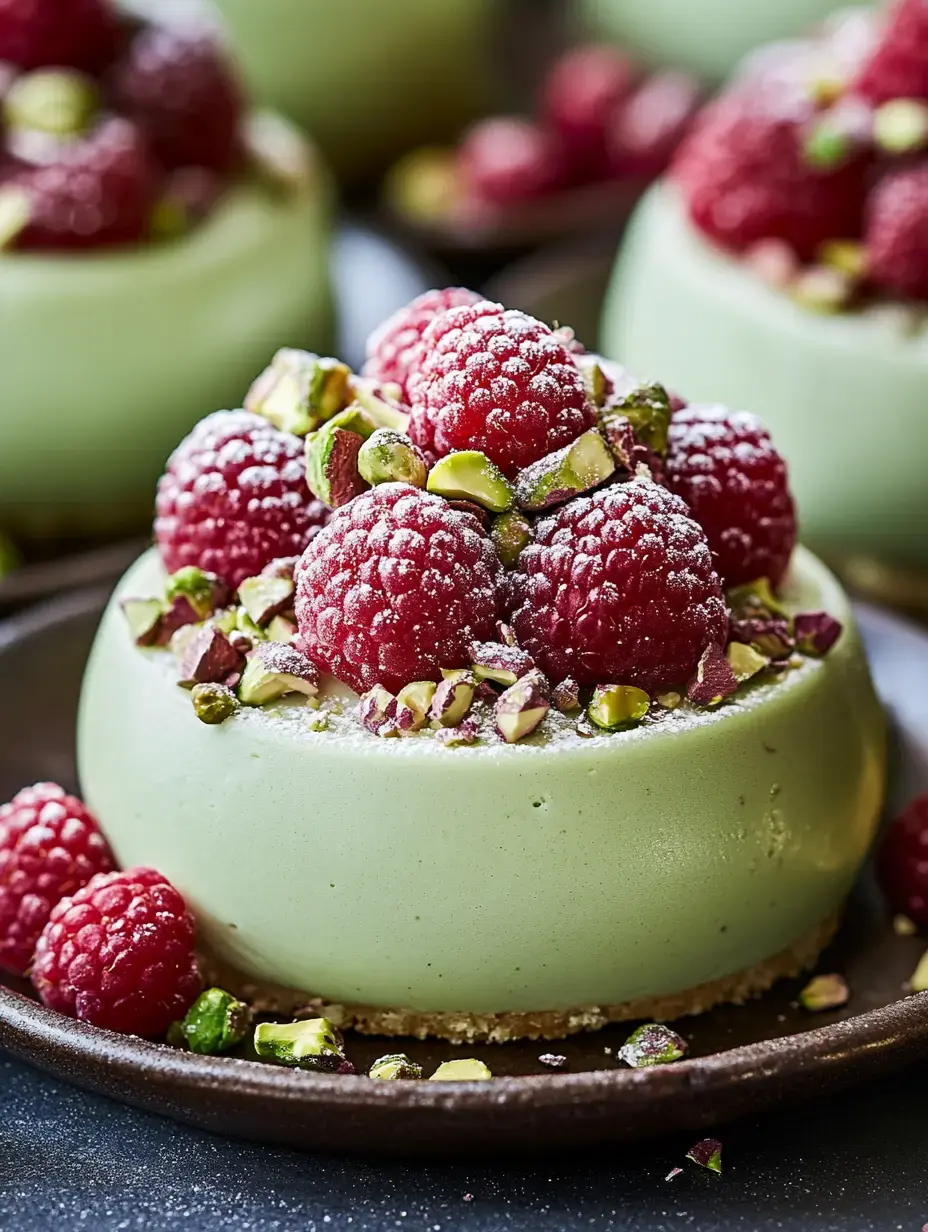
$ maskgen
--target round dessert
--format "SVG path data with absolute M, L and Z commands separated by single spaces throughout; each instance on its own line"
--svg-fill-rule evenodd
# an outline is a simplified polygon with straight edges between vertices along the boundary
M 79 722 L 80 781 L 119 865 L 151 864 L 181 892 L 197 918 L 204 961 L 232 991 L 283 1010 L 313 1002 L 334 1022 L 383 1033 L 471 1038 L 556 1037 L 625 1017 L 670 1017 L 753 995 L 811 964 L 831 935 L 878 823 L 884 784 L 884 724 L 847 599 L 825 567 L 795 544 L 795 516 L 784 464 L 758 419 L 711 405 L 674 410 L 668 394 L 583 351 L 571 334 L 454 288 L 422 297 L 372 336 L 367 376 L 357 377 L 335 361 L 283 350 L 247 393 L 245 410 L 212 414 L 177 448 L 158 487 L 155 543 L 120 583 L 102 623 L 86 675 Z
M 493 32 L 499 15 L 493 0 L 396 0 L 387 6 L 375 0 L 356 0 L 336 6 L 321 0 L 216 0 L 248 81 L 258 99 L 290 115 L 314 135 L 341 176 L 356 178 L 386 167 L 389 160 L 414 143 L 448 136 L 483 108 L 489 94 L 489 67 Z
M 836 561 L 858 553 L 903 566 L 928 564 L 928 504 L 918 458 L 926 438 L 922 410 L 928 390 L 928 343 L 923 327 L 928 274 L 928 8 L 905 0 L 849 54 L 842 77 L 825 82 L 834 35 L 810 41 L 785 59 L 770 58 L 708 107 L 678 154 L 667 181 L 651 191 L 632 223 L 606 299 L 602 346 L 639 373 L 660 372 L 673 390 L 690 399 L 718 398 L 729 405 L 750 407 L 769 424 L 791 467 L 807 542 Z M 882 406 L 880 464 L 873 464 L 870 419 L 874 406 Z
M 150 490 L 173 443 L 211 408 L 230 403 L 281 335 L 300 345 L 329 346 L 332 316 L 328 266 L 331 195 L 327 176 L 299 132 L 271 114 L 245 115 L 238 84 L 206 36 L 118 21 L 97 2 L 75 6 L 73 45 L 47 45 L 48 31 L 0 16 L 0 54 L 18 62 L 4 88 L 0 201 L 2 232 L 0 311 L 6 350 L 0 382 L 0 526 L 18 536 L 106 531 L 141 523 L 150 504 Z M 91 11 L 113 38 L 84 50 L 78 37 Z M 67 14 L 55 37 L 68 44 Z

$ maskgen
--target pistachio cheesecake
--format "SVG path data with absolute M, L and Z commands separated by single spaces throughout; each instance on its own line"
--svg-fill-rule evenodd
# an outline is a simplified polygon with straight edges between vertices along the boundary
M 84 795 L 120 866 L 151 865 L 182 895 L 197 921 L 201 962 L 230 990 L 267 1010 L 311 1006 L 331 1023 L 371 1032 L 465 1039 L 554 1038 L 626 1017 L 671 1018 L 751 996 L 812 963 L 831 935 L 876 828 L 884 789 L 884 725 L 848 600 L 828 570 L 795 542 L 795 515 L 784 464 L 758 419 L 716 406 L 685 406 L 580 347 L 574 336 L 457 288 L 425 295 L 375 333 L 365 374 L 303 351 L 281 350 L 236 410 L 208 415 L 173 453 L 158 489 L 155 543 L 116 588 L 87 667 L 79 720 L 79 766 Z
M 920 461 L 925 435 L 923 408 L 928 389 L 928 343 L 924 328 L 928 280 L 928 9 L 922 0 L 903 0 L 880 17 L 865 11 L 852 17 L 856 34 L 841 41 L 841 23 L 815 38 L 757 56 L 700 118 L 664 181 L 641 203 L 618 258 L 604 311 L 601 345 L 636 371 L 660 373 L 673 389 L 690 399 L 714 399 L 754 409 L 768 423 L 790 464 L 807 542 L 838 562 L 857 554 L 908 567 L 928 564 L 928 508 Z M 880 461 L 874 464 L 868 425 L 874 407 L 882 407 Z
M 0 526 L 17 536 L 103 532 L 143 524 L 165 452 L 207 411 L 234 398 L 278 338 L 325 348 L 332 332 L 329 275 L 330 189 L 326 173 L 301 133 L 271 113 L 249 113 L 240 85 L 212 39 L 195 28 L 171 29 L 126 18 L 99 0 L 68 0 L 52 29 L 38 7 L 18 6 L 0 17 L 0 55 L 11 65 L 3 85 L 0 172 L 0 318 L 4 341 L 0 396 Z

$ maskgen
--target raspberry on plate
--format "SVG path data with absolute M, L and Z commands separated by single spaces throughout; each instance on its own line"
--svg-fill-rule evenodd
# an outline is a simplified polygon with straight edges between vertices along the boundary
M 400 386 L 408 402 L 407 379 L 419 362 L 422 337 L 426 329 L 439 314 L 451 308 L 478 303 L 483 299 L 479 294 L 459 286 L 427 291 L 393 314 L 372 333 L 367 341 L 364 374 L 382 383 L 394 383 Z
M 801 259 L 813 259 L 824 241 L 859 234 L 864 197 L 865 160 L 851 149 L 832 166 L 818 165 L 804 155 L 804 141 L 816 116 L 811 101 L 799 107 L 792 99 L 781 109 L 774 93 L 768 90 L 743 90 L 732 93 L 706 108 L 676 155 L 672 173 L 684 192 L 691 220 L 709 236 L 728 249 L 743 251 L 762 239 L 781 239 L 791 246 Z
M 111 852 L 94 819 L 81 802 L 54 783 L 45 782 L 21 790 L 10 803 L 0 806 L 0 968 L 20 977 L 27 972 L 39 937 L 57 903 L 85 885 L 95 875 L 114 868 Z
M 469 129 L 461 143 L 458 158 L 462 181 L 470 195 L 477 200 L 498 205 L 511 205 L 543 198 L 565 184 L 568 177 L 564 148 L 556 134 L 536 122 L 516 116 L 495 116 L 478 122 Z
M 928 298 L 928 163 L 898 171 L 884 178 L 874 189 L 869 199 L 865 243 L 867 273 L 872 282 L 890 293 L 922 300 Z
M 440 314 L 425 331 L 421 364 L 416 373 L 410 435 L 419 446 L 438 458 L 456 450 L 474 449 L 486 453 L 507 476 L 569 443 L 594 424 L 594 411 L 586 396 L 580 372 L 565 344 L 547 326 L 521 311 L 504 309 L 501 305 L 484 301 Z
M 152 1038 L 163 1034 L 175 1019 L 182 1018 L 202 987 L 194 947 L 196 924 L 181 895 L 161 874 L 149 868 L 136 868 L 125 871 L 101 874 L 55 907 L 37 945 L 31 978 L 44 1004 L 54 1010 L 105 1029 Z
M 469 647 L 473 641 L 493 640 L 500 604 L 501 569 L 494 547 L 473 515 L 454 508 L 441 498 L 403 484 L 387 483 L 369 490 L 334 512 L 327 526 L 310 542 L 297 567 L 295 608 L 301 641 L 310 658 L 356 691 L 363 692 L 378 684 L 393 692 L 415 680 L 440 679 L 441 668 L 465 667 L 470 663 Z
M 924 0 L 898 0 L 892 10 L 882 37 L 873 53 L 862 69 L 856 84 L 857 91 L 875 104 L 898 98 L 918 98 L 928 100 L 928 2 Z
M 200 422 L 173 453 L 157 488 L 155 535 L 166 568 L 171 574 L 183 566 L 195 565 L 222 578 L 233 589 L 277 558 L 299 555 L 326 520 L 329 510 L 312 497 L 306 484 L 302 440 L 282 432 L 257 415 L 241 410 L 216 412 Z
M 766 429 L 755 416 L 717 406 L 692 405 L 676 413 L 671 421 L 665 484 L 684 501 L 706 534 L 717 571 L 727 588 L 766 576 L 776 586 L 787 570 L 796 540 L 796 518 L 785 462 L 773 445 Z
M 705 536 L 680 499 L 653 482 L 637 479 L 574 500 L 535 527 L 535 541 L 521 553 L 515 588 L 515 610 L 510 619 L 520 645 L 555 683 L 571 678 L 581 684 L 621 683 L 650 691 L 685 681 L 693 673 L 702 654 L 709 644 L 724 645 L 727 633 L 727 608 Z
M 116 49 L 119 36 L 119 24 L 106 0 L 13 0 L 0 0 L 0 60 L 26 70 L 49 66 L 67 66 L 92 71 L 103 67 Z
M 0 189 L 0 197 L 7 199 L 20 192 L 25 203 L 24 226 L 15 239 L 17 249 L 85 249 L 138 242 L 147 235 L 155 194 L 155 174 L 146 145 L 137 127 L 126 119 L 111 117 L 102 121 L 88 136 L 63 144 L 54 161 L 23 169 Z
M 160 27 L 148 27 L 139 32 L 113 75 L 113 97 L 119 109 L 140 124 L 160 162 L 169 169 L 184 166 L 202 166 L 220 173 L 233 170 L 240 158 L 239 123 L 243 107 L 243 93 L 230 65 L 213 38 L 204 33 Z
M 883 889 L 893 909 L 904 914 L 921 926 L 928 927 L 928 794 L 923 794 L 910 803 L 895 820 L 886 835 L 878 856 L 878 874 Z
M 568 155 L 578 170 L 586 174 L 605 174 L 606 133 L 615 114 L 634 89 L 638 75 L 638 69 L 619 48 L 608 44 L 592 44 L 571 49 L 553 66 L 544 84 L 542 95 L 542 111 L 547 121 L 564 139 Z
M 607 143 L 610 167 L 615 175 L 654 177 L 664 170 L 692 121 L 702 94 L 700 83 L 688 74 L 672 71 L 654 74 L 645 80 L 617 111 L 609 128 Z

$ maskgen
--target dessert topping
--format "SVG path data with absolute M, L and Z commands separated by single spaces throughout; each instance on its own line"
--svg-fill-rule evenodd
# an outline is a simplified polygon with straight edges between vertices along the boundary
M 559 712 L 567 714 L 573 713 L 581 709 L 580 688 L 576 681 L 568 677 L 553 688 L 551 695 L 552 704 Z
M 842 634 L 843 628 L 840 622 L 823 611 L 797 614 L 794 619 L 794 633 L 798 650 L 807 655 L 816 656 L 825 656 Z
M 545 718 L 550 708 L 548 680 L 536 669 L 532 669 L 502 693 L 495 703 L 494 714 L 497 730 L 507 743 L 514 743 L 534 732 Z
M 722 1144 L 719 1140 L 707 1138 L 695 1144 L 688 1152 L 686 1156 L 687 1159 L 708 1170 L 720 1175 L 722 1171 Z
M 562 1069 L 566 1067 L 568 1063 L 567 1055 L 547 1053 L 539 1056 L 538 1061 L 542 1064 L 552 1069 Z
M 362 726 L 375 735 L 385 738 L 400 736 L 406 731 L 416 730 L 419 721 L 417 713 L 379 684 L 360 697 L 359 708 L 359 716 Z
M 882 843 L 878 858 L 878 873 L 883 890 L 894 910 L 905 914 L 909 920 L 922 927 L 928 926 L 928 802 L 928 793 L 912 800 L 891 825 Z
M 168 1042 L 184 1046 L 191 1052 L 202 1055 L 219 1055 L 230 1050 L 243 1040 L 251 1027 L 252 1013 L 248 1006 L 220 988 L 214 987 L 201 993 L 183 1019 L 173 1023 L 168 1032 Z
M 603 419 L 607 421 L 617 415 L 625 418 L 630 424 L 638 441 L 658 457 L 665 456 L 668 446 L 668 435 L 671 419 L 670 399 L 666 389 L 659 383 L 637 385 L 621 393 L 610 401 Z
M 426 486 L 428 491 L 444 497 L 469 500 L 493 513 L 503 513 L 510 508 L 513 502 L 513 488 L 499 469 L 484 453 L 474 450 L 465 450 L 451 453 L 440 459 L 429 472 Z
M 308 489 L 325 504 L 334 509 L 346 504 L 368 487 L 360 473 L 358 459 L 364 440 L 374 432 L 374 424 L 358 407 L 344 410 L 306 437 L 306 478 Z
M 531 657 L 525 652 L 515 647 L 495 642 L 474 642 L 469 649 L 473 673 L 477 681 L 487 680 L 508 687 L 534 667 Z
M 134 642 L 139 646 L 152 646 L 158 642 L 163 612 L 163 605 L 160 599 L 153 598 L 147 599 L 130 598 L 120 601 L 120 608 L 125 618 Z M 196 615 L 191 612 L 194 620 Z
M 469 1058 L 443 1062 L 430 1077 L 429 1081 L 482 1081 L 492 1079 L 492 1074 L 488 1066 L 480 1060 Z
M 63 141 L 80 135 L 89 128 L 98 110 L 100 102 L 99 92 L 94 82 L 82 73 L 66 69 L 43 69 L 19 76 L 7 91 L 2 104 L 3 120 L 9 129 L 39 133 L 58 141 Z
M 467 717 L 473 702 L 477 679 L 472 672 L 464 670 L 454 670 L 442 680 L 435 690 L 429 710 L 429 716 L 433 727 L 454 728 Z
M 729 642 L 726 652 L 726 658 L 736 681 L 740 684 L 752 678 L 769 666 L 771 660 L 757 651 L 750 645 L 737 641 Z
M 532 523 L 518 510 L 512 509 L 494 519 L 491 528 L 491 537 L 501 562 L 506 569 L 514 569 L 517 565 L 521 553 L 533 539 Z
M 196 684 L 212 683 L 219 684 L 225 683 L 229 677 L 241 670 L 245 664 L 245 656 L 220 629 L 212 625 L 208 625 L 198 630 L 185 647 L 181 658 L 179 684 L 185 688 L 191 688 Z
M 688 1051 L 687 1042 L 678 1034 L 663 1024 L 649 1023 L 636 1029 L 617 1053 L 618 1058 L 634 1069 L 667 1064 L 681 1059 Z
M 368 1072 L 368 1078 L 379 1081 L 410 1080 L 422 1079 L 423 1075 L 422 1067 L 413 1061 L 405 1054 L 388 1054 L 374 1061 Z
M 452 747 L 475 744 L 479 737 L 479 729 L 475 719 L 469 718 L 453 727 L 439 727 L 434 736 L 443 746 Z
M 422 451 L 410 441 L 404 433 L 388 428 L 378 428 L 362 445 L 358 455 L 358 467 L 362 479 L 372 486 L 387 482 L 405 482 L 416 488 L 425 488 L 428 474 L 428 467 Z
M 195 714 L 200 721 L 208 725 L 220 725 L 234 714 L 240 706 L 231 688 L 224 685 L 207 683 L 195 685 L 191 692 L 191 699 Z
M 239 699 L 243 704 L 253 706 L 263 705 L 290 693 L 300 693 L 312 698 L 318 693 L 319 681 L 318 669 L 296 646 L 260 641 L 249 656 L 238 689 Z
M 594 690 L 593 696 L 586 712 L 589 720 L 599 728 L 609 731 L 618 731 L 636 725 L 647 715 L 650 703 L 650 699 L 647 693 L 637 687 L 622 685 L 598 685 Z
M 835 974 L 816 975 L 799 993 L 799 1003 L 806 1010 L 812 1012 L 820 1012 L 840 1008 L 847 1004 L 850 994 L 846 981 L 842 976 Z
M 255 577 L 244 579 L 238 590 L 239 603 L 252 622 L 260 629 L 270 625 L 273 619 L 292 609 L 295 592 L 295 588 L 292 576 L 273 577 L 263 573 Z
M 713 643 L 706 647 L 699 661 L 695 675 L 688 685 L 687 695 L 693 703 L 702 706 L 712 707 L 720 704 L 737 689 L 738 681 L 726 656 L 719 646 Z
M 252 384 L 244 399 L 244 409 L 262 416 L 280 430 L 304 436 L 347 407 L 351 400 L 350 369 L 338 360 L 291 348 L 281 348 L 274 356 L 270 364 Z
M 288 1024 L 262 1023 L 257 1026 L 254 1035 L 254 1049 L 259 1057 L 277 1064 L 299 1068 L 319 1073 L 337 1073 L 346 1060 L 341 1035 L 327 1018 L 315 1018 Z
M 425 727 L 437 687 L 434 681 L 417 681 L 404 686 L 397 695 L 398 702 L 412 711 L 414 718 L 409 727 L 409 731 L 417 731 Z
M 193 610 L 197 622 L 205 620 L 228 601 L 229 595 L 228 589 L 218 577 L 195 566 L 184 566 L 168 577 L 166 588 L 166 599 L 168 606 L 178 599 L 185 599 Z
M 790 631 L 789 621 L 781 617 L 751 617 L 730 620 L 729 629 L 730 642 L 740 642 L 751 646 L 761 654 L 772 660 L 779 660 L 788 658 L 795 648 L 795 640 Z
M 367 340 L 367 358 L 364 371 L 367 376 L 379 382 L 394 383 L 400 387 L 401 396 L 408 399 L 407 382 L 411 372 L 421 364 L 420 348 L 423 336 L 427 328 L 436 317 L 450 308 L 480 303 L 481 296 L 460 286 L 427 291 L 393 314 Z
M 519 472 L 515 482 L 515 498 L 520 507 L 531 512 L 536 512 L 564 503 L 581 494 L 597 487 L 611 477 L 615 470 L 615 461 L 604 439 L 597 429 L 589 429 L 569 445 L 535 462 Z
M 928 103 L 917 98 L 893 98 L 876 108 L 873 120 L 873 136 L 878 147 L 887 153 L 899 155 L 919 152 L 928 147 Z

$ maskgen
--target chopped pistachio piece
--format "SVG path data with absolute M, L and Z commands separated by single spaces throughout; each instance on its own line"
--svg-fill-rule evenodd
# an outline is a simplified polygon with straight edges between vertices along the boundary
M 924 150 L 928 145 L 928 104 L 917 98 L 896 98 L 882 104 L 875 109 L 873 120 L 873 135 L 876 145 L 882 150 L 891 154 L 906 154 Z
M 769 666 L 770 660 L 751 646 L 734 640 L 728 646 L 726 652 L 726 658 L 737 682 L 741 683 L 750 679 Z
M 647 714 L 650 703 L 649 695 L 639 688 L 632 686 L 610 684 L 597 686 L 586 712 L 591 722 L 603 730 L 616 731 L 639 723 Z
M 492 1073 L 486 1064 L 476 1059 L 470 1058 L 447 1061 L 441 1064 L 431 1076 L 429 1081 L 484 1081 L 492 1078 Z
M 472 501 L 493 513 L 504 513 L 513 505 L 513 491 L 512 486 L 496 465 L 482 451 L 468 450 L 450 454 L 438 460 L 429 473 L 426 486 L 428 491 L 447 498 L 454 498 Z
M 428 474 L 428 467 L 423 453 L 404 433 L 388 428 L 379 428 L 362 444 L 358 457 L 358 467 L 362 478 L 372 486 L 389 482 L 403 482 L 420 489 L 425 487 Z
M 730 624 L 730 636 L 732 640 L 748 644 L 761 654 L 772 660 L 780 660 L 788 657 L 795 648 L 795 640 L 790 630 L 789 622 L 784 617 L 752 617 L 743 619 L 731 619 Z
M 239 703 L 231 689 L 221 684 L 205 683 L 195 685 L 191 692 L 192 705 L 198 719 L 208 725 L 219 725 L 234 714 L 239 707 Z
M 93 80 L 84 74 L 75 70 L 57 67 L 24 73 L 10 85 L 3 100 L 3 120 L 10 129 L 25 129 L 40 132 L 59 141 L 77 137 L 86 132 L 98 111 L 100 104 L 99 92 Z
M 202 1055 L 219 1055 L 236 1046 L 246 1035 L 251 1025 L 252 1015 L 248 1006 L 220 988 L 213 987 L 200 994 L 182 1021 L 173 1024 L 171 1034 L 173 1039 L 183 1042 L 190 1051 Z
M 168 604 L 180 597 L 188 601 L 200 620 L 205 620 L 210 616 L 228 600 L 228 590 L 218 577 L 195 566 L 186 566 L 177 571 L 168 578 L 166 588 L 166 599 Z
M 0 188 L 0 251 L 4 251 L 12 247 L 19 236 L 29 224 L 32 216 L 32 205 L 30 196 L 25 190 L 15 184 L 8 184 Z
M 635 386 L 609 405 L 609 413 L 618 412 L 628 420 L 639 442 L 661 458 L 667 453 L 671 415 L 670 397 L 665 387 L 657 383 L 646 383 Z
M 798 650 L 807 655 L 819 657 L 826 655 L 841 635 L 843 628 L 841 623 L 824 611 L 797 614 L 794 620 L 794 633 Z
M 423 1075 L 423 1068 L 414 1062 L 406 1054 L 388 1054 L 374 1061 L 368 1072 L 368 1078 L 379 1081 L 410 1080 L 422 1079 Z
M 802 154 L 808 165 L 821 170 L 830 170 L 836 168 L 849 159 L 854 150 L 854 142 L 851 134 L 826 113 L 819 118 L 807 129 L 802 141 Z
M 296 1067 L 322 1073 L 337 1072 L 346 1059 L 343 1051 L 341 1036 L 332 1023 L 323 1017 L 288 1024 L 266 1023 L 259 1024 L 254 1033 L 254 1049 L 259 1057 L 283 1065 Z
M 866 257 L 864 245 L 854 241 L 832 240 L 823 244 L 820 251 L 820 259 L 825 266 L 837 270 L 846 276 L 855 280 L 862 278 L 866 271 Z
M 446 747 L 455 747 L 474 744 L 478 740 L 479 734 L 479 729 L 475 720 L 468 717 L 453 727 L 445 727 L 439 726 L 435 732 L 435 738 Z
M 598 486 L 614 474 L 616 467 L 615 460 L 601 433 L 595 428 L 584 433 L 569 445 L 542 458 L 520 471 L 515 481 L 515 498 L 521 508 L 530 511 L 540 511 L 565 502 Z
M 534 667 L 534 662 L 530 655 L 516 647 L 494 642 L 473 642 L 469 648 L 473 674 L 478 682 L 486 680 L 509 687 Z
M 454 669 L 437 687 L 429 709 L 429 716 L 433 727 L 455 727 L 466 718 L 472 706 L 477 680 L 471 671 Z
M 896 914 L 892 921 L 894 933 L 899 936 L 910 936 L 915 935 L 918 931 L 917 926 L 909 917 L 903 914 Z
M 909 981 L 909 987 L 913 993 L 928 992 L 928 951 L 922 957 L 919 962 Z
M 297 625 L 292 621 L 281 614 L 272 618 L 265 631 L 268 641 L 277 643 L 288 644 L 292 642 L 297 632 Z
M 180 686 L 192 688 L 196 684 L 223 684 L 232 675 L 240 671 L 244 664 L 244 656 L 219 629 L 208 625 L 198 629 L 185 646 L 180 665 Z
M 775 616 L 787 617 L 788 613 L 785 608 L 776 597 L 769 579 L 760 578 L 727 591 L 727 601 L 734 617 L 739 619 L 768 618 Z
M 605 371 L 600 362 L 600 357 L 591 353 L 583 353 L 574 356 L 575 363 L 580 370 L 587 396 L 592 404 L 598 408 L 605 407 L 609 390 L 609 382 Z
M 282 431 L 304 436 L 344 409 L 350 402 L 350 369 L 339 360 L 291 348 L 283 348 L 277 351 L 270 364 L 253 383 L 245 397 L 244 408 L 262 416 Z
M 137 599 L 132 598 L 121 601 L 120 606 L 135 644 L 141 646 L 151 646 L 157 642 L 163 609 L 161 601 L 157 599 Z
M 289 197 L 304 191 L 310 187 L 316 177 L 316 167 L 312 149 L 300 133 L 273 111 L 261 110 L 248 114 L 242 127 L 245 148 L 254 173 L 270 190 Z
M 280 643 L 259 642 L 248 658 L 238 689 L 239 700 L 247 706 L 260 706 L 291 693 L 300 693 L 311 698 L 318 694 L 319 678 L 317 667 L 303 654 L 293 646 Z
M 397 701 L 413 712 L 414 720 L 409 730 L 414 731 L 421 730 L 427 723 L 430 709 L 437 687 L 434 681 L 417 681 L 404 686 L 397 696 Z
M 710 644 L 703 653 L 698 664 L 696 674 L 688 684 L 687 695 L 691 701 L 700 706 L 715 707 L 736 691 L 738 683 L 733 670 L 722 650 L 716 644 Z
M 789 295 L 804 308 L 824 314 L 841 312 L 850 302 L 854 289 L 854 280 L 845 273 L 835 268 L 824 266 L 810 266 L 799 274 L 789 288 Z
M 671 711 L 678 709 L 682 703 L 683 699 L 679 692 L 671 690 L 657 695 L 656 700 L 662 708 Z
M 497 698 L 494 710 L 494 718 L 498 732 L 507 743 L 515 743 L 534 732 L 544 720 L 550 709 L 550 692 L 548 682 L 540 671 L 533 669 L 519 679 Z
M 294 584 L 292 579 L 260 575 L 243 580 L 239 588 L 238 595 L 240 604 L 253 622 L 260 628 L 268 625 L 274 617 L 292 607 L 294 595 Z
M 388 171 L 383 184 L 384 198 L 391 209 L 405 220 L 420 224 L 433 224 L 448 218 L 462 196 L 457 151 L 440 147 L 424 146 L 409 151 Z
M 408 706 L 379 684 L 361 696 L 359 703 L 359 716 L 362 726 L 373 734 L 382 738 L 397 737 L 414 730 L 417 719 L 416 713 Z
M 552 703 L 559 712 L 567 714 L 575 712 L 581 708 L 580 691 L 579 684 L 573 678 L 569 677 L 553 688 L 551 697 Z
M 351 382 L 351 388 L 354 405 L 364 411 L 376 428 L 388 428 L 405 434 L 408 429 L 410 416 L 401 403 L 402 392 L 398 386 L 381 385 L 367 378 L 353 376 Z
M 495 518 L 491 527 L 491 536 L 501 563 L 508 569 L 515 568 L 523 550 L 532 542 L 533 532 L 531 522 L 518 510 L 512 509 Z
M 502 621 L 497 621 L 496 626 L 497 637 L 498 641 L 508 646 L 518 646 L 518 640 L 512 627 L 508 624 Z
M 722 1171 L 722 1144 L 719 1140 L 708 1138 L 702 1140 L 694 1145 L 687 1154 L 686 1158 L 700 1166 L 719 1175 Z
M 824 974 L 812 978 L 801 991 L 798 998 L 801 1006 L 809 1012 L 819 1012 L 839 1008 L 847 1004 L 849 997 L 849 990 L 846 982 L 842 976 L 835 974 Z
M 566 1067 L 568 1063 L 568 1059 L 566 1055 L 560 1054 L 545 1053 L 538 1056 L 538 1061 L 549 1068 L 554 1069 L 561 1069 Z
M 359 474 L 358 457 L 365 438 L 360 434 L 340 425 L 340 414 L 306 438 L 306 475 L 308 488 L 318 499 L 333 509 L 345 504 L 367 489 L 368 485 Z
M 688 1045 L 682 1037 L 665 1025 L 651 1022 L 642 1026 L 635 1030 L 618 1052 L 618 1057 L 632 1068 L 643 1068 L 671 1063 L 681 1059 L 688 1050 Z

